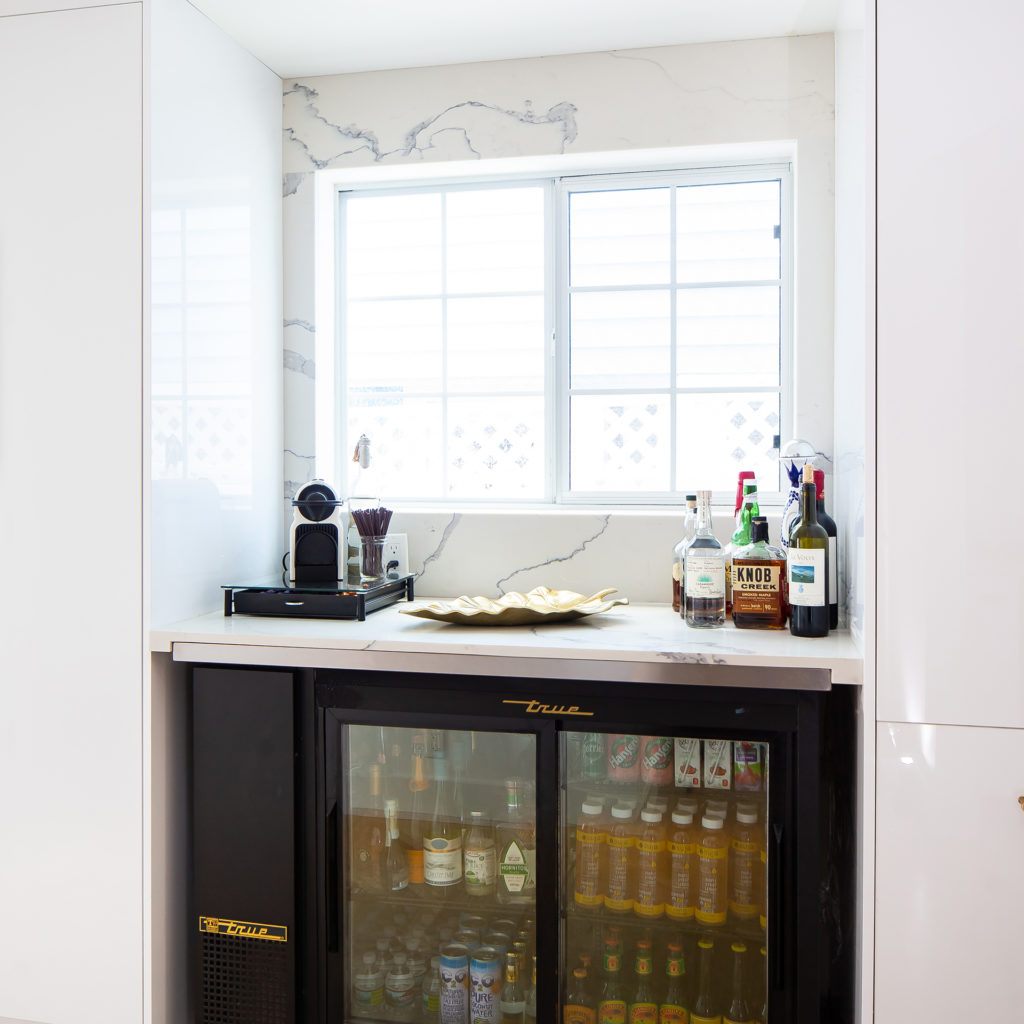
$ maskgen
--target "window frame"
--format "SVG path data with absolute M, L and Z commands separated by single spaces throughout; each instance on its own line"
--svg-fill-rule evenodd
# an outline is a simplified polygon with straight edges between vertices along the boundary
M 569 194 L 580 191 L 597 191 L 613 187 L 718 184 L 779 179 L 780 185 L 780 232 L 779 323 L 780 327 L 779 434 L 783 440 L 791 436 L 797 405 L 795 317 L 795 185 L 792 159 L 775 155 L 732 162 L 706 160 L 695 166 L 667 165 L 661 168 L 558 172 L 557 168 L 516 171 L 496 169 L 494 173 L 464 173 L 422 175 L 396 174 L 401 168 L 389 168 L 391 180 L 342 181 L 330 176 L 320 182 L 319 202 L 329 201 L 333 210 L 329 232 L 318 227 L 317 287 L 331 289 L 333 320 L 331 360 L 322 359 L 323 348 L 318 346 L 318 381 L 323 371 L 330 385 L 317 387 L 317 430 L 318 472 L 335 467 L 343 494 L 348 490 L 348 461 L 344 455 L 354 447 L 347 428 L 344 322 L 345 308 L 345 254 L 342 207 L 345 193 L 363 196 L 410 194 L 442 190 L 487 189 L 502 185 L 542 187 L 545 197 L 545 441 L 544 496 L 536 498 L 403 497 L 405 503 L 427 507 L 575 509 L 615 507 L 656 510 L 679 506 L 683 492 L 573 492 L 569 490 L 570 424 L 569 353 Z M 674 373 L 667 394 L 729 392 L 775 393 L 766 388 L 677 388 Z M 773 488 L 760 491 L 762 505 L 782 505 L 786 491 Z M 731 491 L 715 491 L 715 504 L 731 504 L 735 495 Z M 672 304 L 678 287 L 672 258 Z M 676 409 L 673 401 L 670 415 L 674 445 Z M 321 446 L 327 428 L 333 431 L 332 444 Z M 501 160 L 488 162 L 507 166 L 515 160 Z M 324 394 L 330 395 L 331 408 L 325 408 Z M 320 459 L 321 447 L 327 447 L 326 458 Z

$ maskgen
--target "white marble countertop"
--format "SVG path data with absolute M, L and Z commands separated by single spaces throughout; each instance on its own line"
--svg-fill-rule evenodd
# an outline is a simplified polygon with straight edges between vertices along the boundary
M 151 630 L 151 651 L 171 653 L 176 661 L 326 668 L 348 668 L 607 679 L 823 689 L 832 684 L 861 684 L 863 676 L 863 658 L 849 632 L 837 631 L 824 638 L 802 639 L 783 631 L 738 630 L 730 624 L 721 629 L 697 630 L 688 627 L 665 605 L 631 605 L 571 622 L 509 627 L 457 626 L 399 614 L 400 603 L 371 613 L 365 621 L 279 618 L 214 613 Z

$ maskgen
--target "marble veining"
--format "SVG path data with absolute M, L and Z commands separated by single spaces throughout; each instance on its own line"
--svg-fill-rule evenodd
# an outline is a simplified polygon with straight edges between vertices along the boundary
M 304 357 L 302 354 L 294 350 L 285 348 L 283 351 L 283 357 L 284 369 L 289 371 L 301 373 L 311 379 L 315 379 L 315 360 Z
M 420 569 L 415 575 L 417 579 L 422 578 L 426 572 L 428 565 L 436 561 L 442 556 L 451 536 L 462 517 L 460 513 L 454 513 L 444 528 L 442 535 L 438 544 L 432 552 L 425 557 Z
M 285 198 L 296 194 L 304 180 L 307 176 L 308 172 L 285 172 L 283 179 L 283 192 L 282 197 Z
M 576 120 L 577 107 L 569 101 L 559 101 L 543 112 L 536 111 L 531 100 L 525 100 L 520 111 L 471 98 L 452 104 L 410 126 L 404 133 L 400 146 L 384 149 L 376 132 L 353 123 L 345 125 L 332 120 L 322 112 L 317 102 L 319 95 L 317 89 L 295 82 L 284 94 L 286 128 L 283 133 L 287 142 L 297 146 L 315 169 L 329 168 L 350 157 L 361 155 L 376 163 L 422 157 L 430 151 L 432 156 L 442 155 L 446 158 L 477 158 L 500 155 L 506 150 L 501 140 L 510 127 L 554 127 L 557 144 L 552 151 L 563 152 L 579 136 Z M 302 182 L 289 173 L 285 180 L 285 195 L 294 193 Z M 449 134 L 455 142 L 454 146 L 439 144 Z M 473 141 L 478 134 L 484 143 Z
M 585 539 L 573 550 L 567 554 L 553 557 L 534 564 L 516 569 L 496 581 L 495 587 L 499 595 L 506 594 L 504 584 L 511 580 L 516 575 L 563 562 L 567 562 L 573 559 L 576 555 L 580 554 L 593 542 L 603 535 L 608 529 L 611 519 L 611 514 L 602 517 L 602 525 L 598 531 Z

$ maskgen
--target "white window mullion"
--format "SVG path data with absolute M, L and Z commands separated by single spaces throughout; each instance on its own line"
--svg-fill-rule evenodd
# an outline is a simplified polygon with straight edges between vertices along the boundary
M 442 387 L 441 414 L 442 492 L 442 496 L 447 497 L 449 493 L 448 477 L 449 473 L 449 391 L 448 368 L 448 310 L 447 277 L 448 254 L 447 243 L 447 193 L 442 191 L 441 196 L 441 346 L 441 373 Z
M 677 340 L 677 233 L 676 229 L 677 215 L 676 199 L 677 187 L 673 185 L 670 190 L 670 300 L 669 321 L 670 367 L 669 371 L 670 433 L 669 443 L 670 449 L 670 491 L 674 493 L 678 490 L 677 476 L 678 454 L 678 435 L 677 424 L 678 410 L 677 385 L 678 381 L 677 364 L 678 355 Z
M 553 304 L 555 311 L 554 342 L 554 389 L 553 407 L 555 416 L 554 463 L 556 485 L 555 502 L 563 502 L 569 493 L 570 485 L 569 452 L 571 424 L 571 398 L 569 352 L 570 344 L 570 325 L 569 216 L 568 193 L 562 182 L 557 181 L 554 188 L 555 206 L 553 222 L 555 241 L 554 247 L 555 281 Z

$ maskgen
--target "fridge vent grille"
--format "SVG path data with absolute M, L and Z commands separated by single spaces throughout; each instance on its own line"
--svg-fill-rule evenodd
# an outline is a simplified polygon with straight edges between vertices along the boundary
M 283 943 L 263 941 L 239 936 L 201 933 L 201 1024 L 287 1024 L 291 1019 L 288 986 L 288 946 Z

